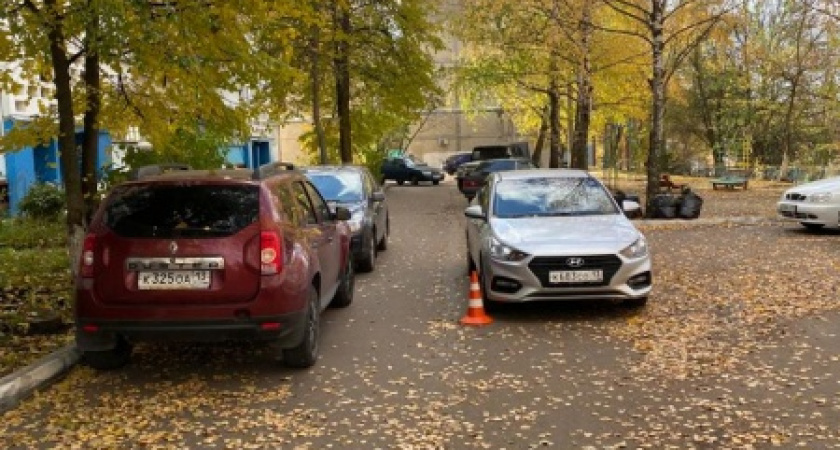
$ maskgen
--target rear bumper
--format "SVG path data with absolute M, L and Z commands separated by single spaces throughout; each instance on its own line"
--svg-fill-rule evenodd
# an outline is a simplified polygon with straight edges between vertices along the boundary
M 81 351 L 98 351 L 112 349 L 116 344 L 119 337 L 132 342 L 211 342 L 238 341 L 277 341 L 281 347 L 292 347 L 300 342 L 304 327 L 305 311 L 276 316 L 258 317 L 243 317 L 230 320 L 206 320 L 184 321 L 149 320 L 100 320 L 81 317 L 77 318 L 76 343 Z

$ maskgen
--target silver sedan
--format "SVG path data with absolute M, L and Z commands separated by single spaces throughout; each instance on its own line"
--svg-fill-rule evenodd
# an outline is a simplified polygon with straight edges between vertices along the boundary
M 491 175 L 471 206 L 465 209 L 469 269 L 478 271 L 485 304 L 489 308 L 496 302 L 524 302 L 542 300 L 583 300 L 590 299 L 621 300 L 632 306 L 643 306 L 652 288 L 651 259 L 645 237 L 624 214 L 603 184 L 585 171 L 565 169 L 497 172 Z

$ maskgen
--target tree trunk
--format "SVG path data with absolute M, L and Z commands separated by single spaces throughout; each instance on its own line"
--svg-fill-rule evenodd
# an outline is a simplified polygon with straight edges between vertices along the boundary
M 560 167 L 560 151 L 561 141 L 559 120 L 560 94 L 556 80 L 552 79 L 548 90 L 549 104 L 549 146 L 550 150 L 549 157 L 549 168 L 556 168 Z
M 352 31 L 350 13 L 346 7 L 338 5 L 336 9 L 337 20 L 342 36 L 337 43 L 335 63 L 337 113 L 339 120 L 339 148 L 342 163 L 353 163 L 351 136 L 350 97 L 350 81 L 349 54 L 350 46 L 348 40 Z
M 82 194 L 79 155 L 75 142 L 75 118 L 72 99 L 71 81 L 69 71 L 70 63 L 66 47 L 66 42 L 61 21 L 53 17 L 44 21 L 47 32 L 50 53 L 54 76 L 55 93 L 57 104 L 59 124 L 58 141 L 60 167 L 66 199 L 67 213 L 66 221 L 69 239 L 69 250 L 71 265 L 71 273 L 74 278 L 77 273 L 80 251 L 85 232 L 84 223 L 84 199 Z M 56 10 L 56 0 L 44 0 L 44 11 L 50 14 Z
M 653 200 L 659 191 L 659 185 L 661 157 L 664 153 L 664 124 L 665 92 L 664 43 L 663 25 L 664 17 L 663 2 L 659 0 L 654 0 L 652 9 L 650 26 L 652 34 L 652 44 L 653 71 L 650 85 L 652 96 L 652 105 L 649 150 L 646 165 L 647 173 L 646 196 L 646 215 L 650 217 L 654 214 Z
M 590 17 L 591 2 L 585 2 L 583 9 L 583 15 L 580 23 L 582 58 L 577 75 L 577 93 L 573 140 L 571 152 L 571 167 L 588 171 L 588 154 L 589 132 L 591 119 L 592 97 L 593 86 L 591 81 L 590 44 L 592 29 Z
M 325 136 L 321 117 L 321 112 L 320 108 L 321 104 L 320 94 L 321 90 L 320 65 L 320 53 L 319 49 L 320 43 L 320 31 L 318 27 L 313 27 L 312 30 L 313 35 L 310 44 L 310 76 L 312 103 L 312 121 L 316 136 L 320 164 L 328 164 L 328 159 Z
M 531 157 L 532 162 L 538 167 L 542 167 L 542 152 L 545 145 L 546 137 L 549 127 L 548 112 L 548 105 L 542 109 L 540 116 L 541 122 L 537 139 L 535 145 L 535 149 Z
M 95 11 L 91 11 L 94 15 L 87 26 L 84 81 L 86 105 L 83 121 L 82 164 L 82 194 L 84 199 L 85 209 L 83 214 L 85 228 L 98 206 L 98 184 L 97 167 L 99 136 L 99 116 L 101 108 L 101 84 L 100 63 L 97 34 L 99 26 L 99 21 Z

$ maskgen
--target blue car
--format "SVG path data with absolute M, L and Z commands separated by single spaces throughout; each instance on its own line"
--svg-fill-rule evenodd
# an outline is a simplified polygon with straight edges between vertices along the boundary
M 454 175 L 459 167 L 463 164 L 467 162 L 472 161 L 472 153 L 458 153 L 448 157 L 444 162 L 442 167 L 444 171 L 450 175 Z
M 325 166 L 306 167 L 301 169 L 333 209 L 337 206 L 348 208 L 352 216 L 348 222 L 352 233 L 350 246 L 358 271 L 369 272 L 374 270 L 378 251 L 387 250 L 390 223 L 385 193 L 367 168 L 360 166 Z

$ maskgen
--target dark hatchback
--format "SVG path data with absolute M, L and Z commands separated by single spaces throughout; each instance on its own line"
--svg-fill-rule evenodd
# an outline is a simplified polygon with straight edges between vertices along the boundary
M 368 272 L 374 270 L 378 251 L 387 250 L 390 222 L 387 201 L 383 190 L 367 168 L 359 166 L 328 166 L 314 166 L 301 169 L 333 208 L 338 205 L 351 211 L 351 218 L 348 222 L 352 233 L 351 248 L 358 270 Z
M 487 176 L 491 173 L 509 170 L 513 170 L 534 169 L 538 167 L 526 158 L 501 158 L 480 161 L 473 167 L 461 174 L 458 180 L 458 187 L 460 191 L 468 200 L 472 200 L 480 189 L 485 185 Z
M 446 158 L 442 166 L 443 170 L 450 175 L 454 175 L 459 167 L 463 164 L 472 161 L 472 153 L 457 153 Z
M 400 186 L 409 181 L 413 185 L 417 185 L 421 182 L 430 182 L 434 185 L 437 185 L 444 180 L 445 174 L 439 169 L 431 167 L 424 163 L 417 162 L 410 157 L 405 156 L 387 158 L 383 163 L 381 169 L 381 179 L 383 184 L 388 180 L 395 180 Z

